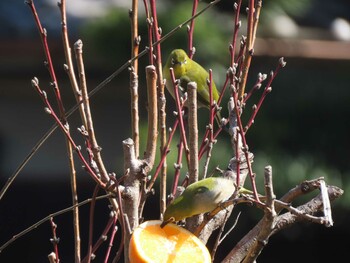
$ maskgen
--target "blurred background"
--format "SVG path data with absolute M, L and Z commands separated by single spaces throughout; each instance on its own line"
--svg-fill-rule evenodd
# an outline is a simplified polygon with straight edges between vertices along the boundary
M 304 180 L 324 177 L 327 183 L 341 187 L 345 191 L 344 195 L 333 203 L 334 227 L 330 228 L 313 224 L 298 224 L 272 237 L 257 262 L 341 262 L 347 255 L 345 239 L 350 235 L 349 221 L 350 209 L 349 123 L 350 107 L 350 2 L 345 0 L 328 1 L 324 0 L 264 0 L 254 55 L 250 72 L 247 89 L 253 86 L 259 72 L 267 74 L 276 67 L 279 57 L 284 56 L 288 64 L 278 75 L 272 85 L 273 92 L 268 95 L 247 137 L 250 150 L 255 154 L 254 169 L 257 174 L 259 191 L 263 191 L 262 176 L 264 167 L 270 164 L 273 168 L 275 191 L 278 197 Z M 30 84 L 32 78 L 36 76 L 54 104 L 54 98 L 49 86 L 49 75 L 43 64 L 44 56 L 38 32 L 29 9 L 22 1 L 5 1 L 0 1 L 0 84 L 0 187 L 2 187 L 38 141 L 53 124 L 52 119 L 44 112 L 42 102 Z M 0 202 L 0 245 L 16 234 L 49 214 L 71 205 L 68 165 L 63 134 L 57 129 L 28 163 Z M 76 0 L 67 2 L 68 25 L 71 44 L 81 38 L 83 43 L 87 80 L 90 91 L 130 58 L 130 26 L 128 11 L 132 6 L 129 0 Z M 124 71 L 113 80 L 90 100 L 97 138 L 108 170 L 121 175 L 123 166 L 122 141 L 130 136 L 130 101 L 128 72 Z M 194 58 L 206 68 L 213 70 L 216 86 L 222 88 L 229 63 L 228 46 L 232 40 L 233 20 L 233 1 L 223 0 L 215 7 L 198 18 L 195 25 L 194 44 L 196 51 Z M 55 0 L 36 0 L 35 4 L 43 25 L 47 29 L 49 44 L 65 106 L 68 110 L 75 104 L 68 79 L 63 69 L 64 57 L 60 32 L 60 14 Z M 47 262 L 47 255 L 52 251 L 50 223 L 45 223 L 0 253 L 0 262 Z M 164 35 L 191 15 L 192 1 L 158 1 L 159 23 Z M 229 244 L 219 249 L 216 262 L 220 261 L 234 243 L 260 219 L 262 213 L 254 207 L 237 207 L 242 213 L 237 228 L 229 237 Z M 62 262 L 72 262 L 72 237 L 71 214 L 56 217 Z M 211 169 L 218 165 L 224 169 L 232 155 L 228 137 L 223 133 L 213 153 Z M 187 33 L 184 27 L 162 44 L 163 62 L 173 48 L 187 48 Z M 146 114 L 144 70 L 147 60 L 147 56 L 140 58 L 140 92 L 141 132 L 147 129 Z M 95 184 L 83 170 L 78 172 L 79 187 L 78 192 L 80 201 L 90 197 Z M 107 201 L 100 201 L 96 213 L 96 238 L 103 229 L 108 219 Z M 139 32 L 141 36 L 141 51 L 147 44 L 147 29 L 142 1 L 140 1 Z M 154 219 L 159 214 L 157 196 L 151 196 L 145 210 L 145 219 Z M 75 129 L 81 125 L 76 113 L 69 119 L 71 131 L 79 145 L 84 143 Z M 86 253 L 88 220 L 82 220 L 83 253 Z M 248 102 L 247 109 L 243 118 L 248 120 L 250 107 L 259 100 L 260 90 Z M 200 127 L 205 127 L 207 110 L 199 110 Z M 168 122 L 172 123 L 172 103 L 171 98 L 168 102 Z M 176 147 L 169 155 L 169 168 L 174 161 Z M 88 206 L 81 208 L 81 218 L 88 217 Z M 223 116 L 227 115 L 227 108 L 223 105 Z M 242 29 L 246 23 L 242 13 Z M 205 6 L 204 0 L 198 9 Z

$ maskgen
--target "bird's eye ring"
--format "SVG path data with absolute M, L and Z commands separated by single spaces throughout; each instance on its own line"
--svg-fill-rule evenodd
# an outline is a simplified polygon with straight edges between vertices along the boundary
M 187 62 L 186 58 L 183 63 L 186 64 Z
M 174 65 L 175 63 L 175 61 L 172 57 L 171 62 L 171 64 Z

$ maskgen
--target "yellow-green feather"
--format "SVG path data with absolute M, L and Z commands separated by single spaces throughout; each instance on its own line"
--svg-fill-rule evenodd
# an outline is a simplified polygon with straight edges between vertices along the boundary
M 163 219 L 164 221 L 168 221 L 172 217 L 176 221 L 177 221 L 199 214 L 209 212 L 216 208 L 219 203 L 228 199 L 233 193 L 235 189 L 234 181 L 228 178 L 218 177 L 211 177 L 199 181 L 188 186 L 183 193 L 170 204 L 168 206 L 164 214 Z
M 209 74 L 201 65 L 189 58 L 184 50 L 180 49 L 176 49 L 171 52 L 163 69 L 163 75 L 166 80 L 166 86 L 170 94 L 175 98 L 174 91 L 170 74 L 170 68 L 173 68 L 174 72 L 175 78 L 180 80 L 180 85 L 185 92 L 187 88 L 187 83 L 191 81 L 196 82 L 197 86 L 197 100 L 198 108 L 203 107 L 210 108 L 209 88 L 207 82 L 209 78 Z M 220 95 L 213 80 L 212 85 L 213 100 L 218 101 Z M 218 112 L 216 117 L 219 123 L 221 119 L 220 111 Z M 184 94 L 180 89 L 180 95 Z M 177 62 L 179 63 L 172 63 Z

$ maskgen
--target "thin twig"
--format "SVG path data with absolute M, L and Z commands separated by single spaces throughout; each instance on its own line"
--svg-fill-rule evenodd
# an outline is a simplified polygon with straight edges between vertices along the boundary
M 188 36 L 188 57 L 192 59 L 195 52 L 195 49 L 193 45 L 193 36 L 195 21 L 195 19 L 193 19 L 192 21 L 191 19 L 190 26 L 189 24 L 187 28 Z M 199 0 L 193 0 L 192 14 L 192 18 L 194 16 L 197 10 Z
M 60 90 L 58 86 L 57 80 L 52 60 L 50 50 L 48 45 L 47 36 L 47 29 L 43 28 L 35 6 L 33 1 L 29 0 L 31 1 L 25 1 L 25 2 L 30 8 L 37 26 L 38 31 L 39 31 L 43 47 L 43 50 L 46 58 L 45 65 L 48 69 L 51 79 L 51 85 L 53 88 L 59 109 L 60 117 L 64 120 L 62 120 L 65 124 L 65 112 L 61 97 Z
M 0 253 L 7 247 L 16 240 L 21 237 L 28 233 L 37 228 L 44 223 L 52 218 L 71 211 L 76 207 L 78 207 L 82 206 L 91 202 L 92 200 L 93 199 L 89 198 L 75 205 L 66 208 L 51 214 L 50 214 L 37 222 L 19 233 L 15 235 L 8 241 L 2 245 L 0 247 Z M 96 200 L 100 200 L 103 199 L 108 198 L 112 195 L 108 194 L 105 194 L 107 195 L 103 195 L 96 197 Z
M 179 84 L 175 77 L 173 68 L 170 68 L 170 73 L 173 84 L 175 97 L 175 101 L 177 110 L 177 116 L 179 120 L 180 128 L 180 132 L 182 143 L 184 144 L 186 160 L 187 160 L 187 164 L 189 165 L 189 150 L 187 141 L 186 136 L 185 127 L 183 119 L 182 109 L 180 100 L 179 91 Z
M 96 162 L 101 178 L 105 183 L 109 181 L 109 177 L 101 156 L 101 148 L 98 144 L 96 138 L 94 128 L 90 106 L 89 98 L 87 88 L 86 82 L 84 65 L 82 53 L 83 53 L 83 44 L 81 40 L 77 40 L 74 46 L 77 62 L 79 74 L 80 84 L 80 88 L 82 92 L 82 96 L 87 124 L 87 129 L 91 146 L 91 149 L 93 152 L 94 161 Z
M 46 92 L 45 92 L 40 88 L 38 79 L 35 77 L 32 81 L 32 86 L 35 88 L 42 99 L 47 108 L 45 108 L 47 114 L 48 113 L 54 119 L 70 142 L 77 153 L 80 159 L 83 163 L 85 167 L 94 180 L 103 188 L 107 185 L 103 182 L 101 180 L 96 174 L 94 170 L 93 170 L 85 159 L 81 152 L 81 147 L 76 145 L 70 134 L 67 129 L 60 120 L 59 118 L 54 111 L 50 103 L 47 98 Z
M 265 183 L 266 205 L 264 209 L 264 216 L 262 220 L 261 230 L 258 235 L 254 243 L 248 251 L 243 263 L 251 263 L 255 262 L 257 258 L 260 254 L 263 249 L 267 244 L 272 231 L 273 230 L 277 214 L 275 210 L 275 195 L 273 191 L 272 176 L 272 167 L 270 166 L 265 167 L 264 179 Z
M 143 0 L 145 9 L 146 19 L 147 26 L 148 46 L 149 51 L 148 53 L 149 65 L 154 65 L 153 48 L 154 47 L 153 42 L 152 25 L 153 27 L 153 19 L 149 10 L 148 0 Z
M 176 146 L 178 147 L 178 151 L 176 163 L 174 163 L 174 167 L 175 171 L 173 181 L 171 194 L 171 198 L 173 198 L 176 194 L 178 184 L 180 176 L 180 172 L 182 167 L 182 160 L 184 147 L 182 143 L 181 142 Z M 170 201 L 169 199 L 168 201 Z
M 214 245 L 211 251 L 212 262 L 213 261 L 214 261 L 215 256 L 217 249 L 220 244 L 220 239 L 222 234 L 223 234 L 225 226 L 229 217 L 230 213 L 226 212 L 224 218 L 224 224 L 221 225 L 219 231 L 219 232 L 215 239 Z
M 58 244 L 60 239 L 57 237 L 56 233 L 57 225 L 54 223 L 53 218 L 52 216 L 50 219 L 50 220 L 52 232 L 52 238 L 50 240 L 53 245 L 54 249 L 55 257 L 54 256 L 55 263 L 59 263 L 60 262 L 59 257 Z
M 159 43 L 155 45 L 156 69 L 157 69 L 158 81 L 157 80 L 158 86 L 158 110 L 160 141 L 160 151 L 161 153 L 165 152 L 165 148 L 167 143 L 167 138 L 166 115 L 166 108 L 165 87 L 165 83 L 163 79 L 163 75 L 161 51 L 160 41 L 161 41 L 162 30 L 158 23 L 158 18 L 156 4 L 156 0 L 150 0 L 150 3 L 153 23 L 152 24 L 154 39 L 156 43 L 159 42 Z M 160 211 L 161 215 L 165 210 L 166 206 L 166 191 L 167 183 L 166 185 L 167 177 L 167 167 L 166 156 L 161 167 L 160 188 Z
M 97 185 L 96 184 L 92 197 L 92 201 L 90 205 L 89 222 L 89 232 L 87 256 L 87 263 L 90 263 L 92 259 L 92 253 L 93 255 L 92 248 L 93 237 L 94 221 L 94 215 L 96 200 L 97 195 L 100 189 L 101 188 Z
M 116 220 L 115 212 L 111 212 L 111 216 L 104 229 L 101 234 L 99 238 L 94 245 L 91 250 L 91 252 L 88 252 L 88 253 L 81 262 L 83 263 L 87 263 L 87 262 L 91 256 L 91 260 L 93 261 L 93 256 L 99 247 L 106 241 L 107 235 L 110 230 L 114 225 L 114 221 Z
M 153 186 L 158 176 L 161 171 L 161 166 L 162 168 L 165 161 L 166 157 L 166 156 L 170 151 L 170 144 L 172 140 L 179 123 L 178 119 L 176 119 L 174 124 L 172 128 L 170 130 L 170 134 L 166 145 L 164 149 L 164 152 L 162 153 L 160 163 L 159 163 L 153 176 L 149 183 L 147 188 L 147 192 L 149 192 Z
M 257 191 L 255 179 L 255 174 L 252 169 L 252 165 L 249 158 L 249 148 L 247 143 L 246 140 L 243 128 L 243 126 L 241 118 L 241 104 L 238 99 L 238 94 L 236 90 L 235 93 L 233 97 L 234 107 L 238 127 L 235 129 L 239 132 L 237 132 L 236 142 L 236 146 L 240 145 L 239 144 L 240 138 L 242 142 L 242 146 L 240 150 L 239 147 L 236 152 L 236 158 L 240 157 L 241 150 L 244 154 L 247 161 L 248 168 L 249 174 L 251 180 L 252 188 L 254 195 L 257 201 L 259 202 L 259 197 Z M 240 180 L 237 179 L 237 185 L 240 185 Z M 239 170 L 237 167 L 237 177 L 239 174 Z M 239 134 L 240 136 L 237 135 Z
M 117 218 L 113 212 L 114 215 L 113 218 L 112 233 L 111 234 L 109 243 L 105 258 L 104 263 L 107 263 L 109 259 L 110 253 L 113 246 L 113 242 L 118 229 L 117 225 L 116 227 L 117 219 Z
M 231 60 L 230 67 L 233 68 L 235 63 L 235 56 L 237 39 L 238 33 L 241 26 L 241 22 L 239 19 L 242 0 L 240 0 L 234 4 L 234 10 L 235 14 L 234 25 L 233 37 L 232 42 L 229 48 L 231 57 Z
M 220 237 L 219 244 L 219 245 L 223 242 L 226 237 L 231 233 L 236 226 L 238 222 L 239 218 L 241 214 L 241 212 L 239 212 L 234 222 L 230 228 L 225 234 L 224 237 L 223 235 L 221 239 Z
M 79 110 L 81 119 L 84 126 L 86 126 L 86 120 L 84 112 L 84 106 L 82 103 L 82 96 L 77 80 L 74 70 L 73 62 L 68 33 L 67 19 L 66 12 L 66 0 L 61 0 L 58 4 L 61 14 L 61 28 L 63 44 L 65 55 L 66 63 L 64 66 L 64 68 L 68 75 L 72 89 L 76 99 L 76 101 L 79 105 Z
M 253 39 L 255 39 L 254 35 L 252 34 L 256 33 L 256 29 L 255 31 L 253 27 L 254 25 L 255 0 L 249 0 L 248 8 L 247 29 L 247 44 L 245 50 L 244 60 L 243 64 L 241 81 L 240 86 L 238 91 L 239 101 L 243 97 L 247 80 L 251 62 L 254 50 Z
M 283 57 L 279 59 L 279 62 L 275 70 L 270 73 L 270 77 L 263 92 L 257 105 L 253 108 L 253 113 L 244 129 L 245 134 L 247 131 L 254 122 L 254 120 L 257 114 L 260 109 L 263 102 L 265 98 L 272 90 L 271 84 L 277 75 L 280 69 L 286 66 L 286 62 L 285 62 Z M 266 75 L 261 75 L 262 81 L 264 80 L 265 76 Z
M 79 105 L 79 109 L 80 117 L 84 125 L 86 126 L 86 118 L 84 112 L 84 104 L 79 102 L 82 102 L 82 98 L 76 78 L 73 65 L 72 54 L 69 41 L 67 24 L 66 7 L 66 0 L 60 0 L 62 1 L 57 3 L 61 13 L 61 30 L 62 38 L 66 61 L 64 68 L 67 73 L 69 77 L 72 89 L 76 99 L 76 101 Z M 75 247 L 74 251 L 75 257 L 75 262 L 79 263 L 81 259 L 81 246 L 80 237 L 79 214 L 79 209 L 75 208 L 73 211 L 73 221 L 74 237 Z M 78 198 L 76 176 L 76 172 L 75 165 L 73 157 L 73 152 L 71 144 L 67 145 L 68 151 L 68 156 L 70 164 L 70 169 L 72 200 L 73 205 L 78 203 Z

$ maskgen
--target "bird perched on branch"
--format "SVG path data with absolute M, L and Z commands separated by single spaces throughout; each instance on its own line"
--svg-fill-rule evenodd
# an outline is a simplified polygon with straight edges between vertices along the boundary
M 190 82 L 196 82 L 197 86 L 197 108 L 204 107 L 210 109 L 210 105 L 209 88 L 207 81 L 209 78 L 209 73 L 200 65 L 196 62 L 189 58 L 184 50 L 180 49 L 176 49 L 171 52 L 163 69 L 163 75 L 166 80 L 166 86 L 170 94 L 175 98 L 174 88 L 172 82 L 170 71 L 170 68 L 173 68 L 175 77 L 175 79 L 179 79 L 180 83 L 179 93 L 181 97 L 187 90 L 187 84 Z M 219 102 L 218 101 L 220 95 L 218 91 L 214 82 L 212 82 L 212 87 L 213 101 Z M 221 127 L 221 116 L 218 110 L 215 117 Z
M 235 180 L 231 177 L 226 177 L 220 176 L 216 177 L 212 177 L 206 178 L 191 184 L 184 191 L 184 192 L 171 203 L 169 204 L 164 213 L 162 226 L 164 226 L 170 222 L 179 221 L 189 217 L 203 213 L 209 212 L 215 209 L 221 202 L 225 201 L 231 197 L 234 192 L 236 188 Z

